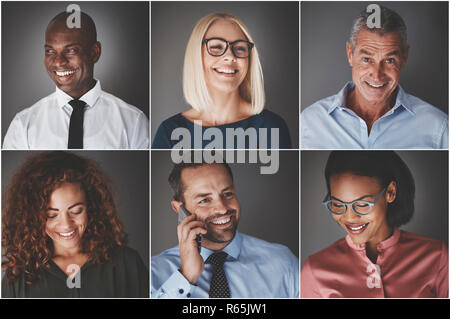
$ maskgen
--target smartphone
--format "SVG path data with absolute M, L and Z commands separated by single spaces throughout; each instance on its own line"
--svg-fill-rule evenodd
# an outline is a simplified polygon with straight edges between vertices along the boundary
M 191 215 L 185 208 L 183 204 L 182 204 L 179 209 L 178 220 L 178 224 L 180 224 L 186 217 Z M 197 247 L 200 254 L 201 248 L 202 234 L 200 234 L 196 236 L 196 239 Z

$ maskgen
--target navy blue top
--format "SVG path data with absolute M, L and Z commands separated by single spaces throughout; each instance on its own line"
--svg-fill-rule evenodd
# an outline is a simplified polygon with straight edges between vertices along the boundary
M 158 128 L 152 144 L 152 149 L 170 149 L 174 147 L 189 149 L 211 148 L 222 149 L 264 149 L 268 148 L 279 149 L 287 149 L 291 148 L 291 142 L 288 128 L 284 120 L 276 114 L 268 110 L 263 110 L 262 112 L 239 121 L 219 126 L 200 126 L 193 123 L 179 113 L 162 122 Z M 174 140 L 171 139 L 172 133 Z

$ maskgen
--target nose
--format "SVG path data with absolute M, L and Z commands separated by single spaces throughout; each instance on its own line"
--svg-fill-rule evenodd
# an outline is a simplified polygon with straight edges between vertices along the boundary
M 234 61 L 236 60 L 236 56 L 235 58 L 233 51 L 232 53 L 232 46 L 230 45 L 228 45 L 228 47 L 224 54 L 223 53 L 223 58 L 227 61 Z
M 59 225 L 60 223 L 61 228 L 66 229 L 70 229 L 73 223 L 73 221 L 68 212 L 63 212 L 65 213 L 60 214 Z
M 383 63 L 373 63 L 371 69 L 371 77 L 375 80 L 382 80 L 384 76 L 384 67 Z
M 351 206 L 352 205 L 348 205 L 346 209 L 346 211 L 343 217 L 346 222 L 353 223 L 360 221 L 358 220 L 363 216 L 361 216 L 354 212 Z
M 226 202 L 224 198 L 220 197 L 216 202 L 214 208 L 214 213 L 224 214 L 228 211 L 228 207 Z
M 56 54 L 53 61 L 53 64 L 58 67 L 58 66 L 62 66 L 68 63 L 68 59 L 62 54 Z

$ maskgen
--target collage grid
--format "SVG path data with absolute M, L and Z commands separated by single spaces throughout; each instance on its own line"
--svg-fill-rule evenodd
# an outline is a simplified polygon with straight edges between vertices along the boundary
M 258 301 L 305 298 L 448 298 L 448 168 L 448 22 L 449 2 L 389 1 L 380 4 L 399 13 L 407 27 L 407 36 L 393 21 L 382 35 L 358 28 L 351 44 L 355 19 L 371 2 L 179 1 L 80 1 L 76 5 L 90 16 L 72 16 L 89 26 L 70 38 L 62 31 L 77 8 L 66 11 L 70 2 L 41 2 L 1 1 L 1 37 L 2 229 L 2 298 L 97 298 L 102 299 L 207 298 L 217 270 L 206 259 L 217 250 L 226 250 L 227 295 L 218 295 L 220 306 L 227 296 L 247 301 L 247 314 Z M 81 146 L 70 147 L 76 109 L 71 100 L 85 100 L 81 117 Z M 376 114 L 362 108 L 346 108 L 346 102 L 356 104 L 376 98 L 389 107 Z M 181 161 L 197 163 L 201 164 L 181 166 L 177 181 L 174 164 Z M 189 198 L 193 186 L 203 189 L 202 197 Z M 229 166 L 203 164 L 226 159 Z M 202 248 L 192 244 L 201 232 Z M 190 219 L 190 238 L 183 241 L 183 230 L 186 236 Z M 189 218 L 182 221 L 179 216 L 184 208 Z M 211 102 L 223 106 L 207 110 Z M 400 213 L 404 205 L 412 214 Z M 233 13 L 214 17 L 213 12 Z M 192 265 L 188 273 L 181 263 Z M 194 151 L 203 148 L 223 151 Z M 193 268 L 201 257 L 201 267 Z

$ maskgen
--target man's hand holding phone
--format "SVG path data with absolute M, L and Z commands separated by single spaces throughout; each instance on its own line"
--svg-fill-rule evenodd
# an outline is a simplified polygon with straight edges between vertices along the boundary
M 196 215 L 192 214 L 182 220 L 177 227 L 177 232 L 179 241 L 179 245 L 181 264 L 180 270 L 183 275 L 191 284 L 195 284 L 203 271 L 204 267 L 204 262 L 199 252 L 197 245 L 196 237 L 201 234 L 203 235 L 207 233 L 206 229 L 204 227 L 204 222 L 196 219 Z

